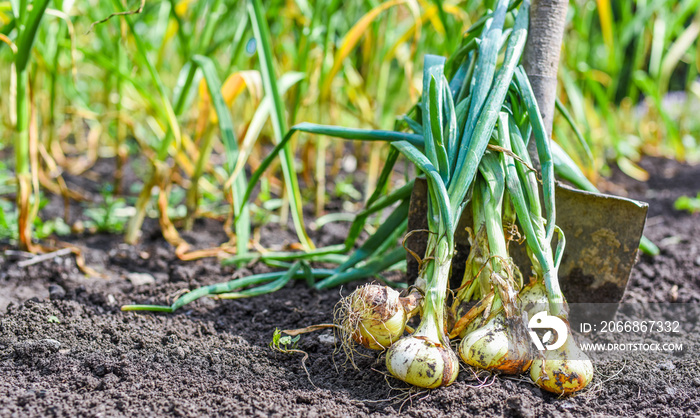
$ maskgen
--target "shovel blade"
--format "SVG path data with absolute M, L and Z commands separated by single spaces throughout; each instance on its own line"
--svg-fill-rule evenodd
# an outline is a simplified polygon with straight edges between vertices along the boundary
M 559 278 L 563 293 L 570 304 L 619 304 L 625 291 L 637 254 L 644 227 L 648 207 L 646 203 L 616 196 L 581 191 L 558 183 L 556 189 L 556 223 L 565 233 L 566 245 L 559 271 Z M 467 207 L 464 211 L 455 235 L 456 252 L 453 264 L 451 286 L 456 287 L 461 283 L 469 250 L 468 234 L 464 228 L 472 226 L 471 208 Z M 427 229 L 427 186 L 424 179 L 418 177 L 411 197 L 408 226 L 409 231 Z M 525 277 L 530 276 L 531 264 L 526 251 L 526 243 L 519 244 L 512 242 L 509 247 L 511 255 Z M 421 256 L 425 253 L 427 234 L 415 233 L 407 239 L 406 247 Z M 418 275 L 418 263 L 409 252 L 408 259 L 408 279 L 411 284 Z
M 559 184 L 556 190 L 557 222 L 565 233 L 566 239 L 566 246 L 560 268 L 562 290 L 571 303 L 617 303 L 622 299 L 636 258 L 646 219 L 648 204 L 635 200 L 609 195 L 581 191 Z

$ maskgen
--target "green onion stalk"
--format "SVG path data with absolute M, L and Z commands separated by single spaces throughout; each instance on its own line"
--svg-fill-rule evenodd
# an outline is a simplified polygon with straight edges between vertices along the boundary
M 470 250 L 461 286 L 457 289 L 451 310 L 452 315 L 455 320 L 450 337 L 463 337 L 495 316 L 502 308 L 506 309 L 509 317 L 515 316 L 519 310 L 515 299 L 518 291 L 522 286 L 522 276 L 519 269 L 508 253 L 508 244 L 510 237 L 506 238 L 504 222 L 511 218 L 510 202 L 504 190 L 504 171 L 501 161 L 495 152 L 487 151 L 480 166 L 480 171 L 471 201 L 473 220 L 473 226 L 470 241 Z M 471 301 L 480 301 L 472 306 Z
M 13 66 L 16 82 L 16 125 L 17 135 L 15 139 L 16 173 L 18 188 L 16 200 L 18 213 L 18 235 L 20 248 L 24 250 L 32 250 L 32 227 L 35 211 L 30 205 L 30 198 L 32 194 L 33 185 L 30 160 L 30 153 L 32 149 L 30 145 L 30 104 L 29 73 L 28 65 L 31 52 L 41 20 L 48 5 L 48 0 L 39 0 L 32 3 L 31 10 L 26 1 L 12 2 L 18 8 L 13 10 L 17 22 L 17 47 L 14 58 Z
M 531 318 L 543 311 L 547 314 L 559 317 L 566 325 L 566 336 L 559 335 L 557 339 L 566 338 L 564 344 L 558 348 L 541 352 L 539 358 L 534 359 L 530 368 L 530 376 L 537 385 L 548 391 L 559 394 L 569 394 L 584 389 L 593 378 L 593 366 L 589 358 L 576 345 L 568 323 L 568 308 L 558 282 L 558 270 L 565 245 L 564 233 L 554 223 L 554 204 L 549 199 L 548 187 L 543 187 L 545 202 L 550 202 L 546 221 L 542 215 L 537 182 L 534 174 L 525 167 L 530 163 L 523 136 L 512 115 L 501 113 L 499 120 L 499 144 L 508 150 L 512 150 L 524 160 L 519 162 L 506 155 L 506 183 L 513 199 L 514 206 L 528 245 L 528 253 L 533 265 L 534 280 L 521 291 L 520 298 L 523 304 L 523 309 Z M 538 140 L 544 182 L 548 158 L 548 150 L 540 145 Z M 527 106 L 530 92 L 526 78 L 519 77 L 519 85 Z M 543 135 L 538 113 L 531 113 L 536 138 Z M 552 251 L 552 236 L 548 231 L 556 232 L 558 236 L 556 249 Z M 528 106 L 530 113 L 532 108 Z
M 566 302 L 558 281 L 558 270 L 565 245 L 564 234 L 555 224 L 554 187 L 553 167 L 551 161 L 551 154 L 541 120 L 526 76 L 520 68 L 516 76 L 521 91 L 521 95 L 526 103 L 534 136 L 543 140 L 537 140 L 542 173 L 543 191 L 545 204 L 543 209 L 540 203 L 538 181 L 535 174 L 530 168 L 532 164 L 528 155 L 525 137 L 518 126 L 514 117 L 503 112 L 499 117 L 499 145 L 520 157 L 518 161 L 506 154 L 506 184 L 511 195 L 518 221 L 525 234 L 528 252 L 533 265 L 533 273 L 544 282 L 546 288 L 550 312 L 554 315 L 565 317 L 569 314 Z M 555 231 L 558 236 L 556 251 L 552 251 L 552 243 Z
M 422 108 L 425 154 L 412 145 L 402 141 L 392 144 L 425 173 L 428 183 L 428 225 L 429 233 L 426 253 L 422 262 L 416 286 L 424 296 L 421 305 L 422 314 L 420 324 L 412 335 L 401 338 L 389 348 L 386 358 L 387 369 L 396 377 L 413 385 L 429 388 L 449 385 L 455 381 L 459 371 L 459 360 L 451 348 L 445 326 L 445 303 L 454 248 L 455 219 L 448 194 L 447 185 L 449 173 L 448 151 L 451 131 L 446 139 L 442 129 L 444 100 L 452 100 L 445 88 L 448 84 L 443 74 L 444 58 L 426 55 L 425 62 Z
M 486 311 L 491 305 L 495 296 L 491 290 L 489 277 L 493 264 L 489 263 L 488 238 L 486 233 L 484 209 L 480 203 L 481 193 L 477 191 L 472 197 L 472 212 L 473 224 L 469 230 L 470 250 L 465 266 L 465 271 L 461 285 L 457 290 L 452 307 L 452 318 L 455 322 L 452 328 L 451 337 L 463 337 L 467 334 L 471 327 L 478 326 L 480 316 L 485 310 L 487 317 L 490 311 Z M 481 302 L 471 307 L 470 303 L 475 300 Z
M 485 242 L 477 241 L 473 244 L 483 249 L 478 252 L 489 254 L 485 264 L 481 268 L 479 288 L 483 294 L 494 295 L 483 305 L 488 314 L 484 316 L 482 322 L 472 318 L 474 326 L 466 332 L 459 346 L 459 352 L 462 359 L 469 365 L 491 371 L 508 374 L 520 374 L 528 369 L 532 360 L 530 345 L 524 319 L 521 313 L 518 293 L 523 283 L 517 267 L 509 256 L 502 221 L 502 211 L 504 192 L 504 173 L 501 158 L 489 150 L 482 160 L 480 167 L 481 175 L 477 178 L 471 206 L 482 208 L 474 212 L 481 215 L 479 220 L 483 225 L 477 237 L 485 237 Z
M 345 243 L 316 249 L 308 252 L 273 252 L 262 254 L 240 254 L 223 262 L 224 265 L 260 260 L 271 266 L 287 268 L 286 272 L 265 273 L 198 288 L 181 296 L 170 305 L 151 305 L 143 304 L 122 306 L 122 311 L 142 311 L 173 312 L 202 297 L 214 297 L 220 299 L 230 299 L 257 296 L 277 291 L 292 279 L 304 279 L 311 288 L 326 289 L 369 277 L 376 277 L 381 280 L 380 272 L 401 267 L 407 257 L 403 247 L 396 247 L 396 242 L 406 230 L 410 196 L 414 181 L 386 195 L 381 194 L 399 153 L 392 149 L 375 191 L 368 201 L 366 208 L 355 217 Z M 332 135 L 349 139 L 372 140 L 391 140 L 406 139 L 418 143 L 416 135 L 386 131 L 362 131 L 345 128 L 307 124 L 301 124 L 294 127 L 264 160 L 253 174 L 241 202 L 244 206 L 263 173 L 297 130 Z M 377 317 L 367 307 L 381 305 L 380 300 L 394 300 L 394 293 L 387 292 L 385 297 L 373 295 L 371 290 L 354 311 L 358 313 L 349 323 L 371 328 L 371 323 Z M 396 206 L 376 231 L 366 239 L 363 244 L 347 255 L 358 239 L 368 218 L 396 204 Z M 337 264 L 337 268 L 329 269 L 309 268 L 311 262 Z M 416 313 L 411 306 L 417 303 L 401 298 L 408 312 Z M 347 335 L 361 343 L 360 335 L 354 335 L 355 327 Z M 384 336 L 376 338 L 379 344 L 368 348 L 380 348 Z M 376 314 L 381 318 L 390 318 L 384 315 L 389 309 Z M 409 298 L 419 299 L 420 295 L 414 293 Z M 367 336 L 367 341 L 374 339 Z M 373 345 L 366 341 L 366 346 Z

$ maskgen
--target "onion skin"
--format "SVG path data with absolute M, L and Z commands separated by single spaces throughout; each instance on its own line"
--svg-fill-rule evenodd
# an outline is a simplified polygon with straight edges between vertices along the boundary
M 367 285 L 356 290 L 351 296 L 350 303 L 354 315 L 358 315 L 358 322 L 355 330 L 352 334 L 353 340 L 364 347 L 375 350 L 384 350 L 390 346 L 403 335 L 408 317 L 400 300 L 400 294 L 395 290 L 385 286 L 375 285 Z
M 577 347 L 571 335 L 569 335 L 564 345 L 560 348 L 556 350 L 550 350 L 543 352 L 544 358 L 534 360 L 530 370 L 530 375 L 535 384 L 541 388 L 553 393 L 563 395 L 571 394 L 581 390 L 587 386 L 593 378 L 594 370 L 592 363 L 588 357 Z
M 527 285 L 520 291 L 519 296 L 521 304 L 521 310 L 527 312 L 529 317 L 532 317 L 536 314 L 542 311 L 549 311 L 549 307 L 550 307 L 546 289 L 544 283 L 541 281 L 533 281 Z
M 435 388 L 452 384 L 457 378 L 459 371 L 459 361 L 456 355 L 450 347 L 433 341 L 429 337 L 419 336 L 408 336 L 393 344 L 387 352 L 386 361 L 386 367 L 392 375 L 412 385 L 427 388 Z
M 477 317 L 468 324 L 459 334 L 459 338 L 465 339 L 467 336 L 480 328 L 484 325 L 483 321 L 484 321 L 482 317 Z
M 492 319 L 483 326 L 469 333 L 461 342 L 459 348 L 460 357 L 468 365 L 494 372 L 513 375 L 524 373 L 530 366 L 532 362 L 532 354 L 530 350 L 529 341 L 523 338 L 528 338 L 526 334 L 521 333 L 519 338 L 515 333 L 516 321 L 512 321 L 513 325 L 508 325 L 505 316 L 501 313 Z

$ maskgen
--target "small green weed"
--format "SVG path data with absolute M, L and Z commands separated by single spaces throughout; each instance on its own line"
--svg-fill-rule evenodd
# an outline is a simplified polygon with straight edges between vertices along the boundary
M 682 196 L 677 199 L 674 204 L 674 208 L 677 210 L 683 210 L 687 211 L 692 214 L 700 213 L 700 191 L 696 197 Z
M 285 353 L 293 351 L 297 349 L 298 342 L 301 336 L 302 335 L 298 335 L 294 337 L 288 336 L 283 336 L 281 331 L 276 328 L 273 334 L 273 338 L 269 345 L 273 350 Z
M 272 340 L 269 344 L 270 348 L 275 351 L 288 354 L 297 353 L 303 354 L 302 363 L 303 368 L 311 385 L 316 388 L 316 386 L 312 381 L 308 370 L 305 363 L 309 356 L 306 352 L 297 348 L 298 342 L 301 336 L 299 335 L 292 337 L 287 335 L 283 336 L 282 331 L 276 328 L 273 334 Z

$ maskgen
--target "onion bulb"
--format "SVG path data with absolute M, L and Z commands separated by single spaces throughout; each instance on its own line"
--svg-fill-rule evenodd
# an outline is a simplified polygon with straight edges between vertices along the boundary
M 532 317 L 536 314 L 542 311 L 549 311 L 549 302 L 546 289 L 544 283 L 540 280 L 536 280 L 523 287 L 519 294 L 519 298 L 521 303 L 521 310 L 528 313 L 529 317 Z
M 523 331 L 522 321 L 517 317 L 508 320 L 502 311 L 481 327 L 468 334 L 461 342 L 459 348 L 460 357 L 469 365 L 494 372 L 506 374 L 520 374 L 526 371 L 532 362 L 532 355 L 527 333 L 518 331 Z
M 413 385 L 425 388 L 435 388 L 452 384 L 456 379 L 459 372 L 459 361 L 456 355 L 449 345 L 441 343 L 437 331 L 437 327 L 433 318 L 425 318 L 414 334 L 401 339 L 392 345 L 387 352 L 386 361 L 387 368 L 395 377 Z
M 553 393 L 560 394 L 570 394 L 578 391 L 586 387 L 592 381 L 594 369 L 592 363 L 588 357 L 577 347 L 570 333 L 567 339 L 563 346 L 555 350 L 543 351 L 543 358 L 534 360 L 530 370 L 530 375 L 532 379 L 539 387 Z
M 397 340 L 403 335 L 408 315 L 401 300 L 399 292 L 386 286 L 370 284 L 357 289 L 347 298 L 341 301 L 341 306 L 343 319 L 341 326 L 345 334 L 351 336 L 352 340 L 367 348 L 375 350 L 384 350 Z

